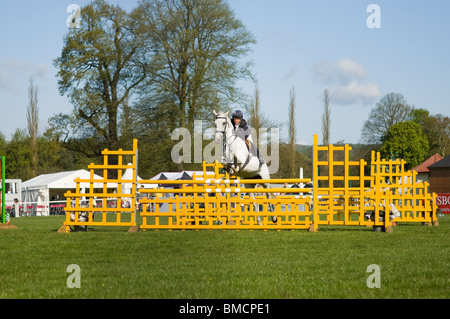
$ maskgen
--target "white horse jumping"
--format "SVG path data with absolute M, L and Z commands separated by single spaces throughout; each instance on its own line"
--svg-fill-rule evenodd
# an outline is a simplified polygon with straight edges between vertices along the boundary
M 251 149 L 257 149 L 249 145 L 241 138 L 236 135 L 234 129 L 233 125 L 228 115 L 229 113 L 219 112 L 213 111 L 215 118 L 215 139 L 216 143 L 221 143 L 222 147 L 222 163 L 229 172 L 243 179 L 257 179 L 270 180 L 270 176 L 269 169 L 266 163 L 261 163 L 257 155 L 251 152 Z M 270 184 L 266 182 L 267 183 L 259 183 L 265 188 L 270 188 Z M 277 220 L 277 216 L 272 216 L 272 220 L 275 224 Z M 256 186 L 246 184 L 245 188 L 253 188 Z M 274 195 L 267 193 L 267 198 L 272 198 Z M 254 198 L 254 194 L 250 193 L 250 197 Z M 254 204 L 256 212 L 258 205 Z M 258 223 L 260 223 L 260 219 L 258 216 Z M 272 209 L 271 204 L 268 209 Z

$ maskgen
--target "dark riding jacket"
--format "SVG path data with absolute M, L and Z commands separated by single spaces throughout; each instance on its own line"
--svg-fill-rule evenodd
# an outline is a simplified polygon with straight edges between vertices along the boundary
M 238 125 L 234 125 L 233 123 L 235 129 L 234 131 L 237 137 L 238 137 L 244 140 L 244 141 L 248 139 L 250 137 L 249 141 L 253 142 L 251 136 L 251 131 L 246 122 L 243 118 L 240 123 Z

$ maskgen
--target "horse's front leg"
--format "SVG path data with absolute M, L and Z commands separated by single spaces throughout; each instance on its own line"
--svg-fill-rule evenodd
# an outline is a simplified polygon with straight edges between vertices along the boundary
M 261 217 L 257 214 L 259 211 L 259 206 L 256 200 L 254 193 L 251 193 L 249 194 L 252 199 L 253 210 L 255 213 L 255 214 L 257 221 L 258 225 L 262 226 Z
M 254 193 L 248 193 L 248 195 L 252 200 L 251 204 L 249 204 L 253 206 L 253 211 L 256 217 L 258 226 L 259 225 L 262 225 L 261 219 L 259 215 L 257 214 L 259 211 L 259 206 L 256 202 L 256 198 Z M 254 185 L 244 184 L 244 187 L 247 188 L 252 188 L 256 187 Z M 251 211 L 250 209 L 249 207 L 249 211 Z
M 271 199 L 275 199 L 276 197 L 273 193 L 267 192 L 266 194 L 266 198 L 270 200 Z M 268 210 L 271 212 L 275 212 L 275 208 L 274 205 L 269 202 L 268 205 Z M 278 218 L 276 217 L 278 216 L 274 215 L 272 217 L 272 221 L 273 223 L 277 223 Z M 271 188 L 269 184 L 268 183 L 264 183 L 263 186 L 265 189 L 269 189 Z
M 235 172 L 235 170 L 233 168 L 231 163 L 225 163 L 227 162 L 223 163 L 222 164 L 224 169 L 229 175 L 233 175 Z

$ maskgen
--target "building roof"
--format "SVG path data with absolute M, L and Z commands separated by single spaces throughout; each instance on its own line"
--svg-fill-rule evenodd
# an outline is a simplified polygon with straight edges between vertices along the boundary
M 151 178 L 151 180 L 192 180 L 193 178 L 193 174 L 195 174 L 198 180 L 200 175 L 203 175 L 203 171 L 183 171 L 181 172 L 162 172 Z M 214 172 L 208 171 L 207 170 L 206 174 L 211 176 L 212 179 L 215 175 Z
M 450 156 L 448 156 L 428 167 L 429 169 L 440 168 L 450 168 Z
M 422 163 L 411 169 L 412 171 L 416 171 L 418 173 L 428 173 L 429 171 L 428 167 L 439 161 L 443 159 L 443 155 L 442 157 L 441 155 L 437 153 L 430 157 Z

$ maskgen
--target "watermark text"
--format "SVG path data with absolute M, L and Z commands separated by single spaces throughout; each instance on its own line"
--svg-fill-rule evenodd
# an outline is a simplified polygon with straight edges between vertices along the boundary
M 367 287 L 371 289 L 376 288 L 381 288 L 381 271 L 380 266 L 375 264 L 372 264 L 367 267 L 367 273 L 372 273 L 367 279 L 366 284 L 367 282 Z
M 81 8 L 79 5 L 75 4 L 70 4 L 69 6 L 68 4 L 66 11 L 67 13 L 71 13 L 67 19 L 66 24 L 68 28 L 72 29 L 76 28 L 77 29 L 81 27 Z
M 66 272 L 70 274 L 67 279 L 66 283 L 68 288 L 72 289 L 75 288 L 81 288 L 81 269 L 79 265 L 75 264 L 72 264 L 67 267 Z
M 374 29 L 374 28 L 378 29 L 381 28 L 381 9 L 379 5 L 375 4 L 370 4 L 367 8 L 367 13 L 371 13 L 368 17 L 366 21 L 366 24 L 369 29 Z

